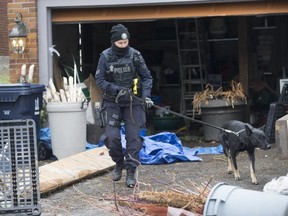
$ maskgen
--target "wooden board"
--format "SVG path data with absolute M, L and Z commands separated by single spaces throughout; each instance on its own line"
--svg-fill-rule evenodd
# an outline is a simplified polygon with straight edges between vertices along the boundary
M 106 147 L 99 147 L 99 148 L 88 150 L 84 152 L 65 158 L 40 167 L 39 168 L 40 193 L 48 192 L 72 183 L 93 174 L 101 172 L 114 166 L 115 164 L 110 157 L 108 151 Z
M 281 118 L 277 120 L 276 119 L 275 128 L 275 143 L 278 149 L 280 159 L 288 159 L 288 115 L 286 115 Z

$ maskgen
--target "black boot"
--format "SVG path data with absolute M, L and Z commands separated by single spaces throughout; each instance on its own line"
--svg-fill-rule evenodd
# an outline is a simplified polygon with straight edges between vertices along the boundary
M 134 186 L 136 185 L 135 172 L 136 170 L 134 169 L 132 170 L 127 170 L 126 182 L 126 186 L 130 188 L 136 187 Z
M 113 170 L 112 173 L 112 180 L 115 181 L 119 181 L 121 179 L 122 175 L 122 170 L 124 169 L 125 165 L 124 161 L 119 161 L 121 162 L 116 163 L 116 165 Z

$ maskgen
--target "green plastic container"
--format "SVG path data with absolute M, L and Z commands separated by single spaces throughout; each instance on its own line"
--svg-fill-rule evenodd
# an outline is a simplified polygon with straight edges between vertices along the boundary
M 153 117 L 152 120 L 155 130 L 169 130 L 178 129 L 183 126 L 185 125 L 184 119 L 180 117 L 169 115 L 170 116 L 157 117 Z

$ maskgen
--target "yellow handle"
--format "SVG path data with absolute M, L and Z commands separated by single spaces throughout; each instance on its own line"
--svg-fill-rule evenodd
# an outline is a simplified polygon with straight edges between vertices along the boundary
M 133 91 L 134 95 L 137 95 L 137 90 L 138 78 L 134 78 L 136 79 L 133 79 L 133 85 L 134 83 L 133 87 Z

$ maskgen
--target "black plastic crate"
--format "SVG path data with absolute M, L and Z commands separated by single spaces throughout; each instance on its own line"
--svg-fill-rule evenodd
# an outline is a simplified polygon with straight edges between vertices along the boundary
M 275 124 L 277 120 L 285 115 L 286 115 L 286 113 L 285 104 L 280 102 L 275 102 L 270 104 L 270 108 L 268 114 L 267 120 L 265 128 L 265 132 L 266 138 L 268 143 L 275 143 Z
M 27 119 L 25 120 L 1 120 L 0 123 L 0 214 L 23 215 L 41 215 L 40 204 L 39 173 L 38 169 L 37 150 L 36 128 L 34 119 Z
M 278 102 L 288 102 L 288 85 L 286 84 L 285 84 L 282 89 L 281 92 L 281 94 L 280 94 Z

